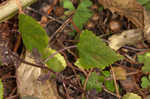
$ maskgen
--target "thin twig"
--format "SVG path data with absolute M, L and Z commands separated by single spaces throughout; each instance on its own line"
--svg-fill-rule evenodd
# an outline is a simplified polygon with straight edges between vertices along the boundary
M 90 69 L 90 70 L 84 82 L 83 89 L 86 90 L 86 86 L 89 78 L 90 77 L 93 70 L 94 69 Z M 84 98 L 84 92 L 82 95 L 82 98 Z
M 74 56 L 74 57 L 77 61 L 78 58 L 76 54 L 74 53 L 69 49 L 67 49 L 68 53 L 69 53 Z M 65 45 L 61 42 L 63 41 L 61 41 L 57 39 L 56 39 L 59 44 L 62 48 L 65 48 Z
M 41 12 L 37 11 L 34 9 L 30 7 L 25 8 L 27 9 L 41 15 L 46 17 L 52 20 L 53 21 L 55 21 L 61 24 L 63 24 L 63 21 L 57 20 L 59 19 L 54 18 L 51 16 L 49 16 Z M 67 26 L 68 26 L 68 25 L 67 24 Z
M 67 89 L 65 84 L 63 82 L 63 86 L 66 92 L 65 97 L 66 95 L 66 99 L 71 99 L 69 95 L 69 93 Z
M 31 63 L 27 61 L 26 61 L 18 56 L 14 54 L 11 54 L 15 57 L 17 57 L 15 58 L 19 60 L 18 61 L 22 62 L 29 65 L 43 69 L 45 69 L 53 73 L 54 74 L 56 74 L 56 72 L 55 72 L 51 69 L 45 66 L 43 66 L 36 64 Z
M 109 67 L 111 67 L 111 71 L 112 73 L 113 79 L 115 86 L 116 92 L 118 99 L 120 99 L 120 96 L 118 87 L 115 74 L 113 70 L 112 66 Z
M 58 29 L 54 32 L 50 38 L 52 38 L 50 40 L 51 42 L 54 38 L 54 35 L 55 37 L 57 33 L 63 31 L 63 30 L 66 26 L 69 22 L 70 24 L 70 22 L 72 18 L 72 16 L 68 18 Z
M 26 64 L 31 65 L 35 67 L 42 68 L 42 69 L 46 69 L 51 72 L 55 74 L 57 73 L 55 72 L 51 69 L 45 66 L 40 66 L 42 65 L 35 64 L 28 62 L 23 59 L 22 59 L 16 55 L 14 53 L 13 56 L 14 56 L 20 61 Z M 70 46 L 60 50 L 52 54 L 51 55 L 51 56 L 47 58 L 44 62 L 46 62 L 51 58 L 53 57 L 58 53 L 70 48 L 75 48 L 77 46 L 73 45 L 75 46 Z
M 71 22 L 73 26 L 77 33 L 78 32 L 80 35 L 81 31 L 76 25 L 73 21 L 72 19 Z
M 9 98 L 4 98 L 7 99 L 17 99 L 17 96 L 19 95 L 15 95 L 11 96 L 7 97 Z
M 45 69 L 55 74 L 57 73 L 55 72 L 51 69 L 45 66 L 43 66 L 36 64 L 31 63 L 21 59 L 20 58 L 21 62 L 22 62 L 26 64 L 31 65 L 35 67 L 42 68 L 40 69 Z
M 74 45 L 72 46 L 66 47 L 57 51 L 49 56 L 46 60 L 43 61 L 46 62 L 57 54 L 64 51 L 68 49 L 75 48 L 78 46 Z
M 17 93 L 17 87 L 13 89 L 9 96 L 9 97 L 13 96 L 13 93 L 14 95 L 16 91 Z
M 72 65 L 73 64 L 69 62 L 67 58 L 66 54 L 63 53 L 65 59 L 67 63 L 67 67 L 68 66 L 72 69 L 74 73 L 76 78 L 80 78 L 77 76 L 76 70 L 79 71 L 80 71 L 80 70 Z M 80 80 L 78 79 L 77 81 L 80 87 L 82 87 L 81 83 L 80 85 Z
M 137 71 L 135 72 L 130 72 L 126 74 L 126 76 L 137 75 L 135 74 L 142 73 L 142 71 Z
M 110 94 L 119 98 L 115 93 L 113 93 L 105 88 L 105 86 L 102 86 L 104 91 Z M 121 97 L 120 96 L 120 98 L 121 98 Z
M 17 52 L 18 49 L 20 44 L 21 44 L 21 34 L 19 32 L 19 36 L 18 34 L 17 40 L 14 47 L 13 51 L 16 52 Z
M 140 49 L 128 46 L 124 46 L 123 48 L 130 49 L 136 51 L 146 51 L 150 49 L 142 48 L 144 49 Z
M 126 60 L 130 62 L 131 63 L 135 63 L 133 64 L 137 63 L 136 64 L 138 63 L 133 59 L 135 58 L 133 58 L 127 54 L 123 55 L 128 59 L 124 59 Z

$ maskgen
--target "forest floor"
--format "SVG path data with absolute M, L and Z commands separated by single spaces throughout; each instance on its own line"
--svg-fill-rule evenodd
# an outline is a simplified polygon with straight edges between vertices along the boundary
M 56 85 L 57 93 L 60 97 L 60 99 L 120 99 L 129 92 L 130 94 L 127 98 L 122 99 L 138 99 L 139 97 L 143 97 L 140 99 L 150 99 L 149 94 L 150 96 L 150 75 L 150 70 L 148 66 L 150 65 L 150 61 L 148 61 L 150 48 L 150 32 L 149 34 L 150 20 L 149 9 L 145 7 L 146 4 L 141 4 L 134 0 L 89 0 L 93 3 L 89 8 L 93 15 L 87 20 L 82 29 L 75 25 L 75 22 L 72 21 L 72 17 L 76 11 L 69 12 L 68 9 L 63 6 L 63 2 L 69 0 L 38 0 L 37 2 L 26 8 L 22 11 L 32 17 L 45 29 L 47 33 L 50 38 L 49 46 L 54 49 L 60 52 L 64 57 L 67 64 L 67 67 L 57 75 L 58 77 L 51 78 L 51 80 L 54 80 Z M 123 59 L 118 61 L 108 66 L 103 70 L 97 68 L 85 69 L 78 67 L 75 63 L 80 56 L 77 48 L 75 48 L 59 51 L 69 46 L 77 45 L 79 41 L 79 37 L 81 32 L 86 29 L 93 32 L 96 36 L 100 38 L 114 51 L 125 57 Z M 22 58 L 25 53 L 25 48 L 22 40 L 20 40 L 21 36 L 18 30 L 18 19 L 17 15 L 10 19 L 6 22 L 1 23 L 0 42 L 1 42 L 0 49 L 2 44 L 6 44 L 8 41 L 9 49 L 17 54 Z M 16 72 L 18 67 L 13 64 L 8 64 L 6 65 L 0 66 L 0 77 L 3 83 L 4 87 L 4 99 L 19 99 L 20 95 L 18 91 L 18 81 Z M 75 9 L 77 8 L 83 0 L 70 0 Z M 49 79 L 46 74 L 39 80 L 44 81 Z M 103 82 L 98 80 L 102 78 L 96 78 L 99 77 L 105 77 Z M 85 17 L 89 15 L 84 13 L 83 13 Z M 1 0 L 0 3 L 5 2 L 4 0 Z M 147 5 L 150 3 L 147 1 Z M 24 99 L 28 99 L 30 98 L 22 98 Z M 33 96 L 31 99 L 34 99 Z M 79 22 L 83 20 L 79 20 Z M 130 98 L 133 96 L 134 98 Z M 1 50 L 0 52 L 2 54 Z

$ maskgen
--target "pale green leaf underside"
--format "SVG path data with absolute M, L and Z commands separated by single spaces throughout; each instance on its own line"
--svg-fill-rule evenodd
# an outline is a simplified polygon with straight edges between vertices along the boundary
M 139 95 L 132 93 L 128 93 L 122 97 L 124 98 L 122 99 L 142 99 Z
M 78 46 L 79 54 L 80 59 L 77 61 L 79 61 L 81 66 L 86 69 L 98 67 L 98 68 L 103 69 L 107 66 L 110 66 L 108 65 L 112 64 L 117 61 L 123 58 L 121 55 L 115 53 L 112 49 L 107 46 L 106 45 L 100 38 L 96 37 L 96 35 L 95 35 L 90 31 L 86 30 L 82 32 L 80 36 L 80 41 L 77 46 Z
M 49 37 L 48 36 L 46 32 L 40 25 L 41 24 L 38 24 L 36 20 L 35 20 L 31 17 L 24 14 L 20 14 L 19 17 L 19 31 L 21 32 L 22 36 L 23 42 L 27 50 L 32 51 L 32 49 L 36 48 L 39 52 L 41 54 L 41 58 L 44 60 L 45 59 L 49 56 L 54 52 L 55 52 L 57 51 L 50 49 L 52 48 L 48 48 Z M 64 59 L 62 55 L 58 54 L 56 55 L 47 62 L 48 67 L 49 67 L 55 71 L 58 72 L 62 71 L 66 66 L 65 60 Z
M 49 60 L 48 61 L 46 64 L 48 65 L 48 67 L 53 69 L 54 71 L 59 72 L 65 69 L 66 65 L 67 67 L 64 57 L 60 54 L 59 53 L 57 54 L 52 58 Z M 45 56 L 42 58 L 45 59 L 51 55 L 52 54 L 56 52 L 56 51 L 50 48 L 46 48 L 48 49 L 45 49 L 44 53 L 41 55 Z

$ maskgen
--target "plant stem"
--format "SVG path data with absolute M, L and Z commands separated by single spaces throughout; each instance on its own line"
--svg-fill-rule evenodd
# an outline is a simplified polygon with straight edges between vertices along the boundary
M 16 14 L 18 10 L 18 6 L 16 2 L 16 0 L 9 0 L 5 1 L 5 2 L 0 4 L 0 14 L 1 12 L 0 17 L 0 23 L 12 17 Z M 23 8 L 30 5 L 38 0 L 20 0 L 20 4 L 21 4 Z
M 45 63 L 49 61 L 48 60 L 54 57 L 55 55 L 68 49 L 74 48 L 78 47 L 75 45 L 71 45 L 73 46 L 69 46 L 59 50 L 54 53 L 53 53 L 45 60 L 44 61 Z

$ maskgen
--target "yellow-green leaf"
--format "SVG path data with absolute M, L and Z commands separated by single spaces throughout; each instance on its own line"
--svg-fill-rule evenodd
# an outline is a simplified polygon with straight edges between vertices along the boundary
M 128 93 L 122 97 L 124 98 L 122 99 L 142 99 L 139 95 L 132 93 Z
M 0 99 L 3 99 L 4 89 L 3 88 L 3 84 L 1 80 L 0 81 Z

